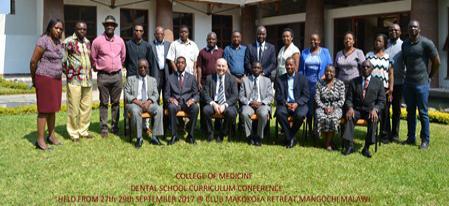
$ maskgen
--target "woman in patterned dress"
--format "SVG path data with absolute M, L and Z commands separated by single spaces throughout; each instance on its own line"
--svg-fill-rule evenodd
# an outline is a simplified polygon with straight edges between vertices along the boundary
M 324 76 L 325 78 L 317 83 L 316 88 L 316 92 L 314 97 L 317 105 L 316 114 L 318 130 L 317 131 L 324 137 L 325 141 L 325 148 L 330 151 L 332 151 L 332 147 L 331 142 L 332 138 L 337 130 L 339 126 L 340 119 L 342 116 L 342 108 L 344 104 L 345 98 L 345 86 L 344 82 L 340 80 L 335 78 L 335 68 L 330 65 L 326 67 Z
M 387 100 L 385 105 L 385 109 L 381 111 L 380 121 L 381 127 L 381 136 L 380 140 L 384 143 L 389 143 L 391 132 L 390 119 L 389 108 L 392 101 L 393 88 L 394 84 L 394 71 L 391 60 L 388 54 L 384 51 L 387 45 L 387 36 L 383 34 L 377 34 L 374 43 L 374 51 L 367 53 L 366 58 L 373 64 L 372 76 L 380 79 L 383 83 Z

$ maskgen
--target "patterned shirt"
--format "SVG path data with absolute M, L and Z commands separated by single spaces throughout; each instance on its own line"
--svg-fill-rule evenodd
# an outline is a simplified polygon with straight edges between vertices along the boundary
M 62 67 L 63 51 L 62 44 L 58 42 L 54 42 L 51 37 L 47 35 L 43 35 L 37 40 L 36 46 L 45 50 L 37 66 L 36 74 L 50 77 L 58 79 L 61 79 L 62 73 Z
M 371 75 L 374 77 L 378 78 L 383 81 L 384 88 L 388 88 L 389 86 L 389 76 L 388 72 L 392 63 L 390 59 L 388 54 L 386 53 L 381 57 L 379 57 L 375 54 L 373 52 L 369 52 L 366 56 L 367 59 L 372 63 L 373 67 L 373 69 Z
M 340 51 L 336 54 L 335 61 L 335 65 L 338 72 L 337 73 L 337 78 L 343 81 L 344 82 L 348 82 L 354 78 L 358 77 L 359 75 L 359 71 L 358 67 L 364 60 L 365 62 L 365 57 L 363 51 L 359 49 L 355 48 L 355 50 L 347 56 L 345 56 L 344 51 Z
M 73 35 L 65 39 L 63 44 L 64 48 L 64 57 L 63 62 L 64 72 L 66 75 L 68 83 L 84 87 L 92 87 L 92 77 L 90 57 L 91 45 L 89 40 L 85 36 L 83 42 L 79 41 L 75 33 Z

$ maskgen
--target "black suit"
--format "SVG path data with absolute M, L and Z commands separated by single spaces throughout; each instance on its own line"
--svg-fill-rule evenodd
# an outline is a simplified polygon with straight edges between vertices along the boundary
M 285 132 L 287 141 L 289 141 L 293 138 L 300 127 L 304 119 L 308 112 L 309 91 L 307 79 L 302 75 L 296 73 L 294 77 L 293 87 L 294 101 L 290 102 L 287 101 L 288 97 L 288 73 L 282 75 L 276 79 L 276 102 L 277 106 L 276 117 Z M 297 103 L 298 105 L 295 111 L 289 110 L 286 105 L 288 103 Z M 288 116 L 292 116 L 294 120 L 293 126 L 291 128 L 288 122 Z
M 363 89 L 362 84 L 364 79 L 360 76 L 350 81 L 347 93 L 345 104 L 346 108 L 353 108 L 354 112 L 354 118 L 347 121 L 344 130 L 343 139 L 348 141 L 352 144 L 354 133 L 354 123 L 360 118 L 368 120 L 368 129 L 367 134 L 365 140 L 365 147 L 375 143 L 375 133 L 377 126 L 377 122 L 372 122 L 369 118 L 369 112 L 375 109 L 379 115 L 381 111 L 384 107 L 386 99 L 385 94 L 384 87 L 382 81 L 375 77 L 371 77 L 368 86 L 366 93 L 365 98 L 363 98 Z
M 178 101 L 178 105 L 172 103 L 168 103 L 169 119 L 173 136 L 177 136 L 176 123 L 177 119 L 175 114 L 179 111 L 182 110 L 188 113 L 191 124 L 189 130 L 189 135 L 193 136 L 193 132 L 196 125 L 197 118 L 199 110 L 198 104 L 196 104 L 199 100 L 200 95 L 199 94 L 197 82 L 194 76 L 189 73 L 185 72 L 184 73 L 183 88 L 180 87 L 179 82 L 178 73 L 173 73 L 169 75 L 168 80 L 165 87 L 164 98 L 164 102 L 169 102 L 169 98 L 173 98 Z M 193 99 L 195 103 L 189 107 L 185 104 L 189 99 Z
M 237 84 L 233 76 L 228 73 L 224 75 L 225 103 L 227 106 L 224 112 L 224 128 L 215 128 L 220 132 L 219 136 L 223 137 L 226 132 L 230 130 L 229 137 L 233 137 L 233 132 L 235 124 L 235 121 L 237 114 L 236 104 L 238 99 L 238 91 Z M 213 132 L 214 128 L 212 126 L 212 116 L 215 112 L 213 106 L 209 103 L 213 102 L 216 96 L 216 92 L 218 85 L 217 83 L 218 75 L 209 75 L 206 79 L 205 88 L 204 86 L 201 93 L 202 101 L 205 105 L 202 109 L 204 114 L 206 127 L 205 128 L 207 137 L 213 136 Z
M 149 75 L 155 78 L 157 82 L 158 86 L 158 92 L 161 93 L 161 92 L 165 87 L 165 82 L 167 82 L 167 79 L 170 73 L 170 70 L 169 65 L 166 59 L 168 51 L 170 46 L 170 42 L 164 40 L 162 43 L 164 47 L 164 67 L 160 68 L 158 61 L 158 55 L 156 45 L 158 44 L 156 40 L 152 40 L 154 41 L 149 42 L 148 46 L 150 51 L 152 51 L 147 54 L 151 55 L 147 58 L 149 59 L 151 68 L 150 67 Z
M 264 76 L 265 76 L 273 80 L 271 77 L 271 73 L 276 69 L 276 53 L 274 45 L 271 44 L 265 41 L 265 48 L 263 49 L 262 56 L 260 61 L 262 65 L 263 71 Z M 257 44 L 255 41 L 255 43 L 248 45 L 245 54 L 245 61 L 244 59 L 245 67 L 245 73 L 248 75 L 252 74 L 251 70 L 252 66 L 252 63 L 257 60 L 258 54 L 257 48 Z

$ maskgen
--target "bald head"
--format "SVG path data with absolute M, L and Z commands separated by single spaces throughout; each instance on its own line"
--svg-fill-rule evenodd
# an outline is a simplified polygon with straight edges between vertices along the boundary
M 216 65 L 216 71 L 219 76 L 221 76 L 227 73 L 228 71 L 228 66 L 227 61 L 223 58 L 219 58 L 218 60 L 217 58 Z

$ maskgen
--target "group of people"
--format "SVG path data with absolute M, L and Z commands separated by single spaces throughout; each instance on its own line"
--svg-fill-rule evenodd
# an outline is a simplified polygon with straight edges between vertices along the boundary
M 189 119 L 186 142 L 196 144 L 194 131 L 199 113 L 201 130 L 207 140 L 221 142 L 226 135 L 230 140 L 236 137 L 236 117 L 240 119 L 249 144 L 260 146 L 264 137 L 264 130 L 272 115 L 279 122 L 285 135 L 285 146 L 292 149 L 297 143 L 295 136 L 304 121 L 309 121 L 317 137 L 323 136 L 326 149 L 333 150 L 332 138 L 342 125 L 343 154 L 347 155 L 354 152 L 353 141 L 355 123 L 359 119 L 364 119 L 369 123 L 362 154 L 367 157 L 372 157 L 368 147 L 375 142 L 377 126 L 380 120 L 380 140 L 384 143 L 399 142 L 399 124 L 401 101 L 404 92 L 407 108 L 408 135 L 404 144 L 415 144 L 416 110 L 418 106 L 421 124 L 421 149 L 427 149 L 429 142 L 429 121 L 427 109 L 430 79 L 437 71 L 440 63 L 437 51 L 432 41 L 421 35 L 419 22 L 412 20 L 408 27 L 409 39 L 400 40 L 401 28 L 397 23 L 389 26 L 389 36 L 378 34 L 373 42 L 374 50 L 366 54 L 355 46 L 355 37 L 351 32 L 345 33 L 344 48 L 333 58 L 327 49 L 321 46 L 319 34 L 310 35 L 310 47 L 301 51 L 293 42 L 294 31 L 286 28 L 282 33 L 283 46 L 277 54 L 274 46 L 266 41 L 267 31 L 264 26 L 258 26 L 256 42 L 245 46 L 241 42 L 241 33 L 237 31 L 232 32 L 231 44 L 222 49 L 217 46 L 217 35 L 211 31 L 207 36 L 207 46 L 199 51 L 196 43 L 189 38 L 188 26 L 179 27 L 179 39 L 171 42 L 164 39 L 164 28 L 156 26 L 153 41 L 147 42 L 143 39 L 144 29 L 143 25 L 134 25 L 133 38 L 126 43 L 114 33 L 117 24 L 113 16 L 107 16 L 103 23 L 105 31 L 91 42 L 86 38 L 87 24 L 81 21 L 77 23 L 74 34 L 62 41 L 63 21 L 51 19 L 45 32 L 38 40 L 30 64 L 32 78 L 36 91 L 38 110 L 38 137 L 35 147 L 45 150 L 49 148 L 46 142 L 57 145 L 61 144 L 54 134 L 55 114 L 60 109 L 62 88 L 61 78 L 63 73 L 67 76 L 67 131 L 73 141 L 92 137 L 88 132 L 90 122 L 92 99 L 92 70 L 97 72 L 97 82 L 100 95 L 100 135 L 107 138 L 109 131 L 115 134 L 119 132 L 120 94 L 124 90 L 125 115 L 131 114 L 130 128 L 134 130 L 137 137 L 136 147 L 140 148 L 143 143 L 143 127 L 150 127 L 142 120 L 141 113 L 148 112 L 153 120 L 151 125 L 152 136 L 150 143 L 160 145 L 159 137 L 164 135 L 165 127 L 172 133 L 168 144 L 174 144 L 181 138 L 178 129 L 184 118 L 177 117 L 178 111 L 184 111 Z M 112 127 L 108 127 L 108 108 L 111 104 Z M 126 68 L 126 79 L 124 89 L 122 84 L 122 68 Z M 48 134 L 45 139 L 45 125 L 48 125 Z M 432 65 L 429 73 L 427 67 L 430 60 Z M 393 111 L 390 125 L 390 104 Z M 273 102 L 276 110 L 272 111 Z

